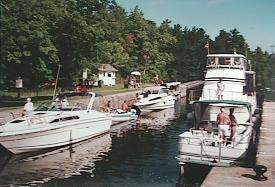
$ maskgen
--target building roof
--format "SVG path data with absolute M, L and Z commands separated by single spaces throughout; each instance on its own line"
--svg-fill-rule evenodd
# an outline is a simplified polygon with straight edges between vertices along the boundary
M 98 71 L 109 72 L 116 72 L 119 71 L 112 66 L 113 65 L 107 64 L 100 64 L 99 69 L 98 67 Z

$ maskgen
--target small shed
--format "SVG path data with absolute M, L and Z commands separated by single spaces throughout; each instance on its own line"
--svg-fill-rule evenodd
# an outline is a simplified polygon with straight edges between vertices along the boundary
M 114 86 L 116 83 L 116 72 L 119 71 L 112 66 L 113 65 L 107 64 L 101 64 L 98 69 L 98 80 L 101 81 L 102 81 L 102 85 L 107 86 Z

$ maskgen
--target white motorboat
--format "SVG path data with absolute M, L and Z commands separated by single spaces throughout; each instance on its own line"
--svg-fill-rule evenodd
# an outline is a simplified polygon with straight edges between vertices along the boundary
M 182 167 L 186 163 L 192 163 L 209 165 L 220 166 L 228 166 L 246 163 L 245 162 L 251 147 L 250 142 L 252 134 L 253 123 L 252 120 L 252 111 L 250 103 L 246 102 L 223 100 L 214 100 L 208 101 L 195 101 L 193 105 L 194 107 L 194 126 L 190 130 L 179 135 L 179 143 L 178 147 L 179 155 L 176 157 Z M 223 145 L 223 140 L 218 135 L 218 127 L 216 124 L 216 119 L 220 109 L 220 107 L 224 107 L 226 112 L 228 113 L 230 108 L 234 108 L 234 115 L 238 120 L 238 124 L 236 130 L 235 140 L 233 141 L 228 138 L 227 145 Z
M 141 111 L 145 111 L 160 110 L 174 107 L 175 103 L 176 97 L 172 95 L 168 95 L 167 93 L 145 93 L 140 95 L 140 98 L 138 102 L 133 105 L 137 106 Z
M 17 118 L 5 124 L 0 127 L 0 144 L 4 146 L 6 149 L 15 154 L 19 153 L 28 152 L 70 144 L 82 141 L 95 136 L 108 132 L 112 122 L 112 118 L 109 113 L 104 113 L 91 109 L 95 98 L 95 93 L 87 93 L 91 97 L 87 109 L 82 110 L 79 105 L 67 106 L 64 109 L 54 106 L 48 109 L 43 105 L 31 114 L 23 117 Z
M 169 95 L 173 95 L 177 97 L 178 95 L 179 97 L 180 93 L 179 87 L 181 83 L 182 82 L 167 82 L 169 83 L 164 83 L 160 85 L 164 91 L 165 92 L 169 94 Z
M 193 109 L 194 125 L 189 132 L 185 132 L 179 135 L 179 154 L 177 158 L 181 167 L 186 163 L 192 163 L 225 166 L 243 163 L 250 149 L 250 141 L 252 134 L 254 117 L 252 117 L 256 108 L 255 73 L 256 72 L 252 71 L 246 58 L 242 55 L 234 53 L 235 54 L 207 54 L 207 68 L 203 90 L 199 91 L 200 95 L 190 91 L 189 99 L 193 105 Z M 221 107 L 225 107 L 225 112 L 229 114 L 230 107 L 235 110 L 234 114 L 237 120 L 238 125 L 236 128 L 235 140 L 231 137 L 227 137 L 228 146 L 223 146 L 222 141 L 218 135 L 216 122 L 217 116 Z
M 116 109 L 111 112 L 112 119 L 112 123 L 113 125 L 116 124 L 129 121 L 135 121 L 138 117 L 138 115 L 136 115 L 136 110 L 132 109 L 130 110 L 132 111 L 126 112 L 120 109 Z

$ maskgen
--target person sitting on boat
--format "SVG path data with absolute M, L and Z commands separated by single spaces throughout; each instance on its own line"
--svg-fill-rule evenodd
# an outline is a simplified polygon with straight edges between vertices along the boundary
M 225 88 L 225 86 L 222 82 L 222 79 L 220 78 L 217 84 L 217 89 L 216 93 L 218 97 L 218 100 L 223 100 L 223 92 Z
M 129 112 L 130 111 L 130 107 L 128 105 L 126 100 L 124 100 L 124 101 L 121 108 L 124 112 Z
M 232 142 L 234 148 L 235 144 L 236 134 L 237 126 L 237 122 L 235 116 L 233 115 L 234 111 L 234 108 L 230 108 L 230 112 L 229 116 L 230 120 L 231 134 L 230 138 Z
M 33 113 L 34 107 L 32 101 L 31 103 L 31 98 L 27 98 L 27 102 L 24 106 L 24 110 L 22 115 L 31 115 L 32 111 Z
M 223 144 L 225 144 L 225 146 L 227 142 L 227 138 L 226 137 L 230 136 L 230 120 L 229 115 L 224 112 L 225 111 L 224 107 L 222 107 L 220 108 L 220 112 L 217 116 L 216 122 L 218 127 L 218 130 L 219 138 L 223 139 Z
M 62 106 L 61 102 L 59 97 L 56 97 L 52 103 L 51 106 L 50 110 L 54 110 L 58 109 L 59 110 Z
M 135 97 L 136 98 L 134 98 L 128 102 L 128 106 L 131 110 L 132 109 L 136 110 L 136 115 L 138 115 L 139 116 L 141 112 L 141 111 L 138 106 L 135 105 L 135 103 L 139 102 L 140 98 L 138 93 L 137 92 Z
M 61 102 L 61 107 L 64 108 L 68 107 L 69 105 L 69 103 L 66 97 L 64 97 Z
M 108 102 L 102 107 L 104 112 L 110 112 L 114 109 L 111 107 L 111 102 L 109 99 Z

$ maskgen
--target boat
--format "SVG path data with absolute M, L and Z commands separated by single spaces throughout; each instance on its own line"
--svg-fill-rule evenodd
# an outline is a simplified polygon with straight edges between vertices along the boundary
M 10 121 L 0 127 L 0 144 L 12 153 L 16 154 L 41 150 L 41 149 L 57 147 L 75 143 L 103 134 L 110 131 L 110 127 L 112 122 L 111 114 L 99 112 L 93 109 L 92 108 L 95 97 L 95 93 L 89 92 L 87 94 L 90 98 L 89 103 L 85 109 L 82 110 L 83 104 L 79 104 L 75 105 L 62 107 L 56 103 L 54 103 L 48 107 L 44 104 L 37 108 L 32 114 L 17 118 Z
M 242 101 L 251 103 L 253 113 L 257 108 L 256 96 L 255 81 L 255 71 L 251 71 L 251 64 L 249 60 L 247 60 L 245 56 L 241 54 L 233 53 L 235 54 L 207 54 L 207 63 L 206 67 L 207 69 L 204 80 L 204 85 L 202 90 L 192 90 L 192 92 L 189 96 L 190 101 L 198 100 L 227 100 Z
M 218 166 L 228 166 L 245 164 L 249 154 L 253 147 L 251 143 L 253 135 L 253 127 L 255 120 L 254 116 L 256 109 L 255 76 L 255 72 L 251 70 L 248 62 L 245 56 L 236 53 L 232 54 L 207 54 L 207 68 L 204 85 L 199 97 L 194 97 L 194 91 L 190 98 L 193 110 L 189 115 L 189 118 L 193 118 L 193 126 L 190 130 L 179 135 L 178 150 L 179 153 L 177 159 L 183 172 L 185 163 L 191 163 Z M 221 108 L 228 114 L 230 110 L 234 111 L 234 115 L 237 120 L 236 134 L 234 136 L 234 140 L 230 135 L 226 137 L 227 143 L 218 135 L 218 127 L 216 123 L 217 117 Z
M 164 91 L 165 92 L 169 94 L 169 95 L 173 95 L 177 97 L 178 95 L 179 97 L 180 93 L 179 87 L 181 83 L 182 82 L 166 82 L 168 83 L 164 83 L 160 85 Z
M 190 130 L 179 135 L 178 149 L 179 153 L 177 157 L 178 162 L 182 167 L 186 163 L 191 163 L 218 166 L 226 166 L 239 165 L 244 164 L 250 150 L 250 142 L 253 130 L 252 112 L 251 103 L 246 102 L 227 100 L 206 100 L 204 101 L 196 101 L 193 103 L 194 111 L 194 125 Z M 230 108 L 234 108 L 234 114 L 238 121 L 234 143 L 230 140 L 227 141 L 228 144 L 223 144 L 223 140 L 218 136 L 218 127 L 216 124 L 216 120 L 220 107 L 224 107 L 226 112 L 228 113 Z
M 110 112 L 112 119 L 112 125 L 113 125 L 124 122 L 128 122 L 137 120 L 138 116 L 136 113 L 136 110 L 132 109 L 131 110 L 131 111 L 126 112 L 120 109 L 116 109 Z
M 153 91 L 153 93 L 149 92 L 146 92 L 139 95 L 139 101 L 134 104 L 137 107 L 142 111 L 148 111 L 161 110 L 174 107 L 175 103 L 176 97 L 172 95 L 168 95 L 167 93 L 159 93 L 159 90 L 155 90 L 157 91 Z

